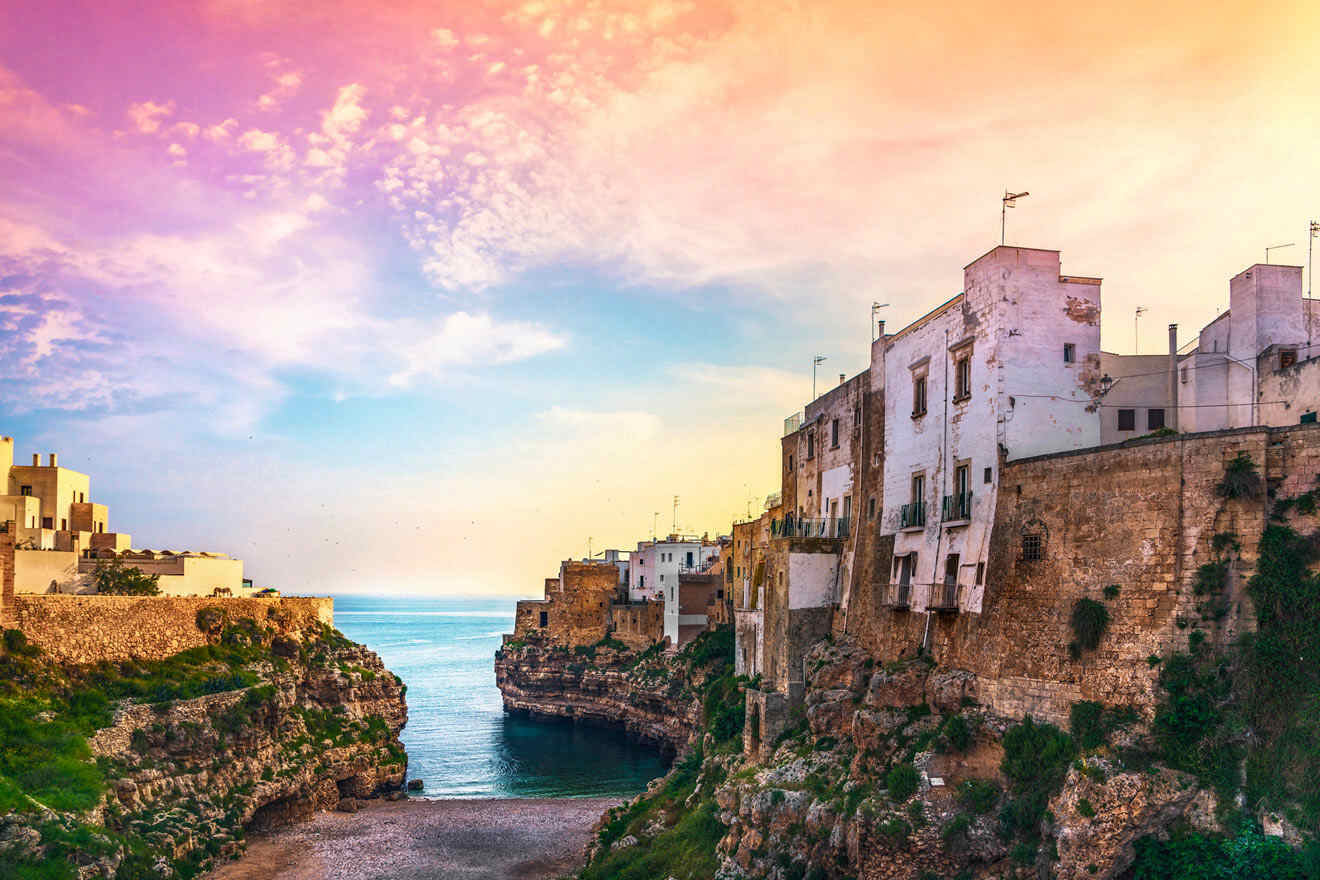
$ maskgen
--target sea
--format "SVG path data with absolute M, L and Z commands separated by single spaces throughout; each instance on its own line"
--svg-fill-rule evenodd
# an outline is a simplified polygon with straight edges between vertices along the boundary
M 423 779 L 425 796 L 433 798 L 586 797 L 631 797 L 668 769 L 667 759 L 656 749 L 633 740 L 621 731 L 563 721 L 538 721 L 504 714 L 492 664 L 503 633 L 513 631 L 514 599 L 390 598 L 347 595 L 335 597 L 335 626 L 346 636 L 377 652 L 387 667 L 406 682 L 409 719 L 401 737 L 409 755 L 409 779 Z

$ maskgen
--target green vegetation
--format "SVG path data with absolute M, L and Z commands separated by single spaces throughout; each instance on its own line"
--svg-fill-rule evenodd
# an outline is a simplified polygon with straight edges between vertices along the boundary
M 675 765 L 658 791 L 610 811 L 597 837 L 602 846 L 600 854 L 579 873 L 580 880 L 647 880 L 670 877 L 686 880 L 711 877 L 718 868 L 716 846 L 727 830 L 717 817 L 718 809 L 713 797 L 715 787 L 723 781 L 723 773 L 708 768 L 703 775 L 704 749 L 699 745 Z M 744 715 L 743 683 L 733 676 L 733 634 L 731 626 L 704 633 L 684 648 L 679 657 L 686 667 L 689 679 L 701 681 L 698 693 L 703 709 L 703 729 L 713 737 L 715 752 L 739 749 Z M 649 838 L 640 833 L 662 816 L 668 818 L 663 830 Z M 630 834 L 641 840 L 634 846 L 612 851 L 610 846 Z
M 1224 476 L 1215 488 L 1216 495 L 1226 499 L 1258 499 L 1263 492 L 1263 482 L 1250 456 L 1241 451 L 1237 456 L 1226 465 Z
M 1076 659 L 1082 652 L 1095 649 L 1098 645 L 1109 623 L 1109 612 L 1101 602 L 1087 598 L 1080 598 L 1074 605 L 1070 620 L 1074 636 L 1074 640 L 1070 646 L 1070 654 Z
M 1255 827 L 1250 827 L 1235 837 L 1209 836 L 1195 833 L 1176 835 L 1165 842 L 1149 836 L 1136 841 L 1136 859 L 1132 874 L 1133 880 L 1234 880 L 1250 878 L 1270 878 L 1274 880 L 1311 880 L 1320 875 L 1320 854 L 1314 846 L 1302 851 L 1294 850 L 1278 838 L 1263 836 Z
M 971 744 L 973 736 L 972 727 L 962 715 L 956 715 L 948 719 L 944 727 L 944 733 L 952 749 L 961 753 L 967 751 Z
M 1035 722 L 1029 715 L 1019 724 L 1007 729 L 1003 739 L 1004 755 L 1001 764 L 1001 771 L 1008 781 L 1008 799 L 999 813 L 1000 836 L 1007 841 L 1020 841 L 1013 851 L 1014 858 L 1025 863 L 1033 860 L 1040 842 L 1041 824 L 1050 797 L 1061 788 L 1076 750 L 1073 739 L 1051 724 Z
M 990 812 L 998 803 L 1001 793 L 999 786 L 992 780 L 969 779 L 964 781 L 959 785 L 956 793 L 959 804 L 970 813 L 977 815 L 982 815 Z
M 147 574 L 137 567 L 126 567 L 118 557 L 111 560 L 102 560 L 97 563 L 93 576 L 93 582 L 98 593 L 111 595 L 154 596 L 159 594 L 158 582 L 159 574 Z
M 893 766 L 886 775 L 885 781 L 890 799 L 898 803 L 906 801 L 915 794 L 919 786 L 920 774 L 916 767 L 910 763 L 900 763 Z

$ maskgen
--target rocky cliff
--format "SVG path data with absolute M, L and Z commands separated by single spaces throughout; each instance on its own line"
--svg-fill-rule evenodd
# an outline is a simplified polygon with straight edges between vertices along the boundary
M 690 676 L 687 655 L 672 656 L 655 649 L 637 653 L 620 643 L 607 640 L 592 646 L 569 650 L 535 639 L 509 643 L 500 649 L 495 660 L 496 676 L 506 711 L 544 718 L 557 718 L 620 727 L 639 738 L 676 752 L 684 750 L 700 726 L 701 706 L 697 695 L 705 679 L 702 670 Z
M 403 685 L 373 653 L 324 626 L 291 630 L 278 620 L 228 619 L 222 603 L 196 617 L 208 643 L 162 661 L 71 667 L 56 665 L 14 631 L 7 632 L 0 672 L 0 724 L 6 733 L 0 760 L 0 875 L 8 877 L 192 877 L 214 861 L 239 854 L 245 832 L 297 821 L 320 809 L 356 810 L 372 797 L 401 797 L 407 758 L 397 736 L 407 719 Z

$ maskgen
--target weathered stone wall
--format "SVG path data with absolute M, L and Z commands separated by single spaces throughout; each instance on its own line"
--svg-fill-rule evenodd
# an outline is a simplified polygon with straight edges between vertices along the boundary
M 552 643 L 569 647 L 594 644 L 608 635 L 610 623 L 610 606 L 619 592 L 618 568 L 610 563 L 564 561 L 561 566 L 560 578 L 546 578 L 545 599 L 518 602 L 515 620 L 515 638 L 522 639 L 531 636 L 548 638 Z M 542 627 L 540 621 L 543 612 L 547 623 Z
M 634 649 L 644 649 L 664 638 L 663 621 L 664 604 L 660 601 L 649 601 L 641 603 L 611 604 L 610 613 L 613 637 Z
M 13 602 L 15 591 L 15 525 L 13 521 L 0 523 L 4 530 L 0 532 L 0 620 L 7 625 L 12 616 Z
M 855 594 L 845 627 L 883 662 L 914 654 L 923 641 L 940 667 L 964 669 L 977 675 L 977 699 L 1000 714 L 1065 720 L 1070 703 L 1081 698 L 1151 708 L 1157 698 L 1157 668 L 1146 659 L 1186 649 L 1190 633 L 1199 628 L 1210 642 L 1226 642 L 1254 624 L 1244 589 L 1265 520 L 1265 498 L 1224 500 L 1214 492 L 1230 460 L 1243 451 L 1285 496 L 1311 488 L 1320 470 L 1320 428 L 1305 426 L 1276 431 L 1260 428 L 1130 442 L 1122 445 L 1028 459 L 1003 465 L 982 613 L 916 613 L 887 607 L 883 601 L 887 575 L 883 546 L 877 548 L 875 581 Z M 1218 621 L 1202 619 L 1192 586 L 1198 567 L 1213 560 L 1212 537 L 1234 532 L 1243 550 L 1232 562 L 1224 596 L 1229 612 Z M 1098 648 L 1073 659 L 1070 654 L 1072 608 L 1083 597 L 1104 603 L 1111 619 Z M 1038 535 L 1043 543 L 1042 560 L 1030 563 L 1022 558 L 1023 534 Z
M 5 604 L 13 612 L 7 615 L 6 625 L 21 629 L 27 638 L 58 662 L 77 664 L 127 660 L 159 660 L 207 643 L 206 635 L 197 627 L 197 611 L 209 607 L 221 608 L 231 620 L 247 617 L 289 634 L 333 624 L 333 599 L 326 597 L 242 598 L 22 595 Z

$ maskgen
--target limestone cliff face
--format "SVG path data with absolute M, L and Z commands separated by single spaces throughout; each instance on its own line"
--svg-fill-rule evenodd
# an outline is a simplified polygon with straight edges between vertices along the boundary
M 185 655 L 164 662 L 196 671 L 210 693 L 183 700 L 160 696 L 112 701 L 113 719 L 85 739 L 97 769 L 101 793 L 92 807 L 79 811 L 50 809 L 36 799 L 25 799 L 18 809 L 0 816 L 0 876 L 28 865 L 58 863 L 64 877 L 186 877 L 242 851 L 244 834 L 302 820 L 323 809 L 358 810 L 369 798 L 403 798 L 407 758 L 398 736 L 408 717 L 402 683 L 375 654 L 326 627 L 296 633 L 253 626 L 214 634 L 212 645 L 233 637 L 248 639 L 222 661 Z M 47 666 L 47 671 L 80 688 L 100 674 L 96 668 Z M 166 674 L 158 667 L 128 665 L 106 675 Z
M 689 679 L 683 660 L 654 651 L 640 654 L 628 650 L 598 647 L 591 654 L 571 652 L 529 640 L 523 644 L 502 647 L 495 658 L 496 680 L 507 711 L 545 718 L 560 718 L 622 727 L 637 737 L 675 751 L 685 750 L 700 725 L 701 707 L 694 688 L 700 684 Z

